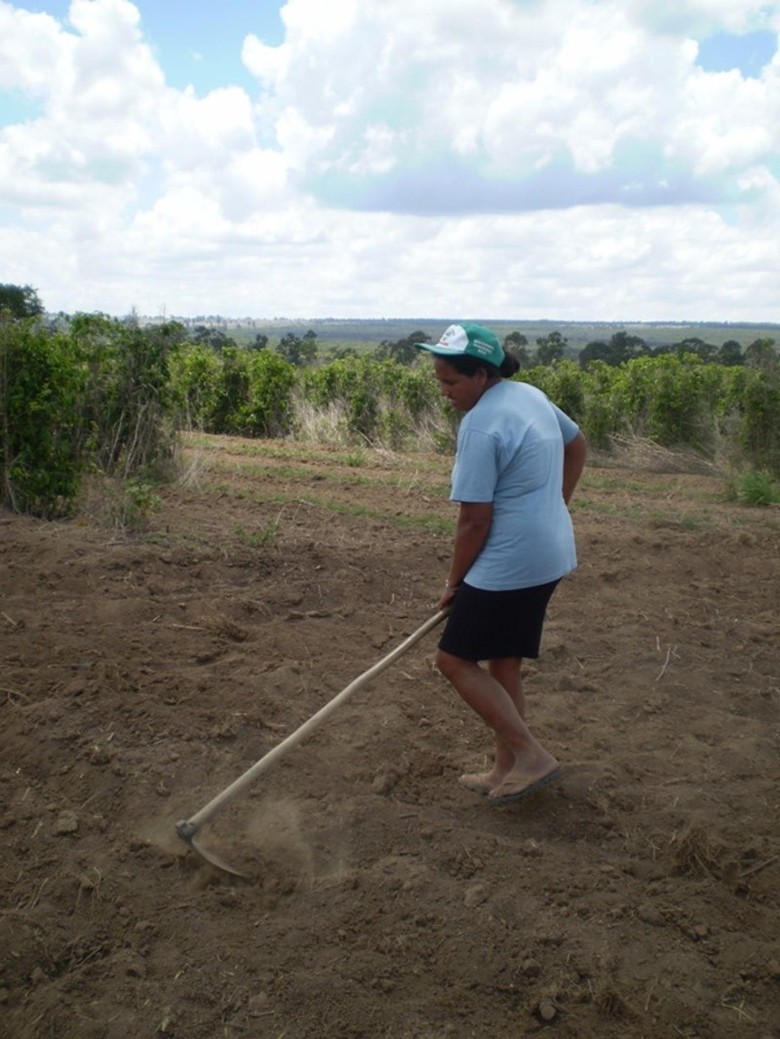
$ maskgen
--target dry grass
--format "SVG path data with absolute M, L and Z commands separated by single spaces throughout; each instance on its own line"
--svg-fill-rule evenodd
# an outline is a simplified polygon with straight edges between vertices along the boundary
M 635 435 L 625 435 L 615 434 L 610 437 L 610 450 L 606 452 L 602 451 L 593 451 L 590 463 L 604 467 L 612 466 L 648 472 L 667 473 L 685 473 L 699 475 L 710 475 L 719 473 L 722 469 L 717 462 L 707 458 L 692 448 L 674 448 L 661 445 L 647 438 Z
M 670 870 L 673 874 L 689 876 L 721 876 L 724 851 L 723 846 L 708 837 L 700 828 L 690 827 L 682 832 L 673 834 L 669 841 L 666 853 Z
M 324 407 L 318 407 L 302 399 L 294 401 L 295 421 L 294 419 L 295 439 L 318 444 L 343 447 L 353 445 L 356 438 L 349 432 L 347 414 L 344 405 L 336 401 L 330 403 Z

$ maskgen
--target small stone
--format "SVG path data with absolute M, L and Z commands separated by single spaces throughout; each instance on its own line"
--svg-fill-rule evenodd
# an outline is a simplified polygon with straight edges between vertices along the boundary
M 60 813 L 54 825 L 54 835 L 65 835 L 77 833 L 79 826 L 78 818 L 74 812 L 70 810 L 65 810 Z
M 265 991 L 261 991 L 249 998 L 248 1005 L 249 1013 L 254 1016 L 259 1016 L 265 1012 L 268 1008 L 270 1003 L 270 999 L 268 995 Z
M 652 905 L 647 903 L 638 906 L 637 913 L 638 918 L 644 922 L 652 926 L 663 926 L 665 922 L 664 918 L 661 912 Z
M 486 902 L 489 894 L 489 889 L 487 885 L 483 884 L 475 884 L 468 888 L 464 897 L 464 905 L 468 908 L 473 908 Z
M 132 977 L 143 978 L 146 976 L 147 970 L 145 963 L 141 956 L 132 950 L 131 949 L 121 950 L 114 956 L 114 962 L 118 969 L 128 976 Z
M 377 794 L 384 795 L 389 794 L 398 782 L 398 777 L 396 773 L 392 772 L 388 772 L 377 775 L 372 782 L 371 787 L 372 791 Z
M 553 1003 L 547 1000 L 542 1000 L 540 1003 L 538 1008 L 539 1016 L 543 1021 L 548 1022 L 552 1021 L 557 1016 L 557 1010 Z

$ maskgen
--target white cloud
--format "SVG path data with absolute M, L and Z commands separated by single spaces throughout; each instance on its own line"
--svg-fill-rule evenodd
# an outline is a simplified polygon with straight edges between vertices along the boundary
M 237 87 L 227 87 L 213 90 L 203 98 L 197 98 L 191 87 L 180 93 L 171 90 L 164 92 L 158 112 L 160 135 L 157 146 L 169 165 L 175 168 L 210 170 L 215 166 L 221 168 L 231 156 L 251 150 L 255 144 L 255 128 L 251 102 L 245 92 Z
M 623 5 L 633 19 L 658 32 L 702 37 L 719 30 L 734 33 L 742 33 L 761 28 L 777 26 L 778 11 L 776 5 L 768 4 L 761 0 L 663 0 L 623 0 Z
M 33 96 L 45 96 L 50 92 L 52 80 L 60 78 L 62 64 L 67 58 L 68 45 L 57 21 L 48 15 L 18 10 L 9 4 L 0 2 L 0 89 L 8 90 L 13 89 L 25 92 Z
M 263 41 L 253 34 L 249 34 L 244 41 L 242 51 L 242 59 L 248 70 L 259 79 L 265 87 L 279 89 L 284 81 L 290 59 L 290 47 L 285 44 L 274 46 L 266 45 Z
M 21 194 L 27 205 L 37 204 L 45 208 L 58 204 L 90 206 L 96 185 L 113 184 L 123 193 L 131 180 L 141 174 L 144 155 L 151 149 L 157 95 L 163 88 L 163 77 L 139 35 L 137 8 L 123 0 L 102 0 L 96 4 L 78 0 L 71 5 L 70 18 L 80 35 L 62 30 L 46 15 L 31 15 L 0 3 L 0 37 L 13 58 L 11 84 L 37 95 L 44 109 L 40 118 L 4 129 L 0 135 L 0 196 L 13 198 Z
M 0 88 L 35 99 L 36 118 L 0 128 L 0 260 L 7 279 L 35 285 L 52 309 L 140 310 L 195 313 L 536 316 L 631 319 L 669 317 L 780 320 L 775 271 L 780 268 L 780 56 L 756 80 L 696 67 L 697 33 L 772 27 L 766 5 L 730 0 L 603 0 L 482 0 L 385 0 L 381 2 L 290 0 L 281 9 L 286 39 L 273 48 L 247 32 L 241 58 L 258 83 L 255 95 L 230 84 L 205 94 L 172 88 L 144 35 L 138 6 L 126 0 L 72 0 L 67 23 L 0 1 Z

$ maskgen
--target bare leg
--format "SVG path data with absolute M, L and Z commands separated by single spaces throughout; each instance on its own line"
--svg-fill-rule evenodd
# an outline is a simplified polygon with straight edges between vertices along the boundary
M 473 662 L 459 658 L 440 650 L 437 655 L 437 665 L 444 676 L 449 680 L 463 700 L 490 726 L 496 736 L 496 760 L 491 773 L 462 777 L 461 781 L 471 789 L 494 796 L 499 789 L 502 796 L 531 785 L 555 770 L 558 764 L 555 758 L 539 744 L 526 725 L 520 712 L 523 706 L 519 674 L 519 660 L 511 664 L 495 661 L 492 674 Z M 495 675 L 499 675 L 507 682 L 508 690 Z
M 489 674 L 504 688 L 510 698 L 521 720 L 525 721 L 525 701 L 522 688 L 521 671 L 522 659 L 510 657 L 488 661 Z M 500 734 L 495 732 L 495 765 L 491 776 L 495 781 L 491 783 L 486 792 L 498 785 L 514 766 L 515 757 L 510 746 L 505 743 Z
M 522 687 L 521 670 L 522 658 L 514 657 L 509 657 L 488 661 L 489 672 L 504 688 L 512 700 L 521 718 L 525 719 L 525 702 Z

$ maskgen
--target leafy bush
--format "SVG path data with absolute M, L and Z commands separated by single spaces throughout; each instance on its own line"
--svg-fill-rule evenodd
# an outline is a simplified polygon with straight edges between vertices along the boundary
M 183 329 L 174 323 L 143 328 L 101 315 L 76 315 L 71 324 L 71 333 L 78 355 L 88 374 L 79 422 L 85 440 L 84 449 L 92 465 L 102 473 L 127 476 L 144 471 L 150 473 L 163 470 L 173 451 L 172 397 L 169 364 L 170 353 L 180 345 Z
M 125 479 L 139 474 L 145 478 L 161 475 L 172 456 L 174 443 L 168 359 L 181 340 L 181 327 L 173 324 L 144 329 L 100 315 L 76 315 L 67 332 L 52 332 L 31 321 L 18 321 L 6 315 L 0 318 L 0 459 L 3 503 L 19 511 L 45 516 L 68 513 L 78 492 L 82 473 L 87 470 Z
M 346 434 L 367 443 L 383 443 L 391 447 L 401 447 L 415 434 L 417 425 L 432 412 L 439 413 L 440 407 L 434 376 L 428 366 L 410 367 L 392 359 L 377 360 L 367 357 L 344 357 L 319 368 L 304 371 L 300 385 L 303 400 L 322 408 L 336 405 L 345 416 Z
M 611 438 L 625 429 L 625 423 L 615 391 L 615 385 L 619 375 L 616 367 L 609 365 L 603 361 L 593 361 L 588 366 L 584 385 L 585 411 L 583 418 L 583 427 L 590 442 L 595 448 L 608 449 L 611 445 Z
M 285 436 L 290 430 L 292 422 L 292 391 L 296 381 L 296 374 L 294 366 L 277 354 L 269 351 L 250 352 L 247 363 L 249 394 L 244 413 L 244 427 L 250 435 L 264 437 Z
M 538 387 L 559 407 L 578 423 L 582 423 L 585 413 L 585 395 L 586 379 L 583 372 L 573 361 L 561 361 L 551 366 L 539 365 L 527 371 L 519 373 L 520 378 Z
M 234 346 L 225 347 L 219 353 L 208 347 L 189 344 L 172 359 L 171 370 L 172 395 L 175 401 L 180 424 L 187 428 L 196 428 L 208 433 L 265 437 L 282 436 L 288 434 L 292 421 L 292 392 L 296 379 L 296 368 L 277 353 L 266 350 L 243 350 Z
M 51 334 L 30 321 L 18 321 L 0 314 L 0 497 L 2 504 L 16 510 L 42 516 L 65 515 L 77 491 L 82 464 L 80 453 L 79 405 L 83 394 L 84 374 L 75 355 L 72 342 L 67 336 Z
M 741 422 L 738 435 L 740 444 L 751 465 L 780 476 L 780 370 L 776 369 L 752 369 L 747 372 L 738 406 Z
M 218 353 L 210 347 L 188 344 L 171 358 L 170 364 L 172 397 L 175 405 L 178 425 L 186 429 L 195 429 L 207 432 L 217 432 L 215 419 L 220 391 L 222 362 Z
M 720 378 L 718 366 L 704 364 L 699 358 L 692 355 L 679 356 L 668 354 L 655 357 L 640 357 L 630 362 L 619 370 L 614 389 L 620 414 L 633 431 L 665 446 L 685 445 L 699 449 L 705 447 L 719 387 Z

